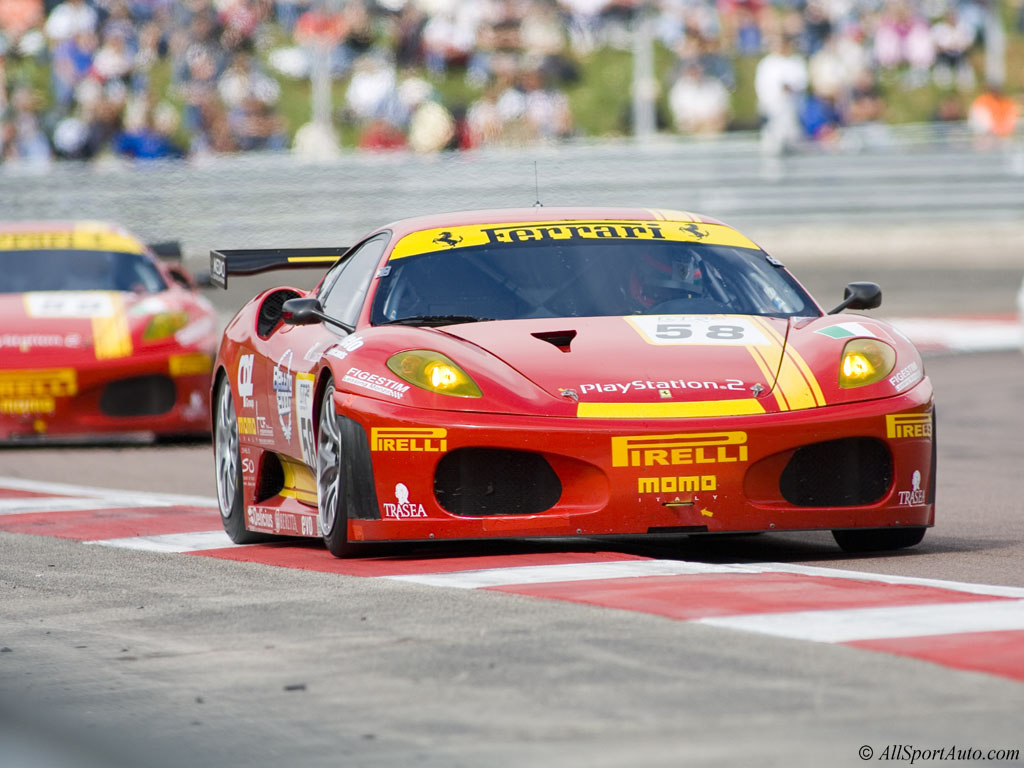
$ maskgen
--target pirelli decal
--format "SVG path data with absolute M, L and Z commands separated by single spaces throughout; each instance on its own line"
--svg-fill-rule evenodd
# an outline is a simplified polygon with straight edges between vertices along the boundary
M 694 242 L 758 249 L 754 243 L 738 232 L 724 225 L 690 221 L 646 220 L 569 220 L 565 221 L 521 222 L 502 224 L 474 225 L 432 229 L 409 234 L 397 243 L 390 257 L 393 260 L 415 255 L 476 246 L 513 246 L 526 243 L 551 242 L 616 240 Z
M 378 452 L 431 452 L 442 453 L 447 451 L 447 430 L 443 428 L 381 428 L 373 427 L 371 431 L 371 450 Z
M 77 394 L 77 374 L 74 368 L 58 369 L 16 370 L 0 371 L 0 398 L 7 400 L 30 400 L 37 399 L 47 401 L 53 397 L 69 397 Z
M 710 464 L 745 463 L 748 459 L 747 434 L 742 431 L 665 434 L 661 435 L 623 436 L 611 438 L 612 467 L 644 467 Z
M 886 416 L 886 436 L 891 439 L 914 438 L 932 438 L 932 415 L 928 413 L 912 413 L 910 414 L 891 414 Z

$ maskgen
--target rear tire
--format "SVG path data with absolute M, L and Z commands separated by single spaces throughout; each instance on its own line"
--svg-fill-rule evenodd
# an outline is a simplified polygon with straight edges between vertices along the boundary
M 906 527 L 902 528 L 885 528 L 850 530 L 833 530 L 832 533 L 835 540 L 844 552 L 855 553 L 878 551 L 888 551 L 911 547 L 921 542 L 926 532 L 926 527 Z
M 273 540 L 274 536 L 248 531 L 245 526 L 244 494 L 241 465 L 239 432 L 230 385 L 227 376 L 221 376 L 216 388 L 214 399 L 214 426 L 213 435 L 218 503 L 224 528 L 229 538 L 236 544 L 249 544 Z
M 327 549 L 336 557 L 350 557 L 359 553 L 359 546 L 348 541 L 348 520 L 355 515 L 352 506 L 351 472 L 352 458 L 350 449 L 352 441 L 346 438 L 347 432 L 335 409 L 334 400 L 335 387 L 332 382 L 328 382 L 320 402 L 317 441 L 317 458 L 318 523 Z

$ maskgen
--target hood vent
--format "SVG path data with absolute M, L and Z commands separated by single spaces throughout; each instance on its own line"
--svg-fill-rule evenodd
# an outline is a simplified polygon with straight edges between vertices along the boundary
M 562 352 L 570 352 L 570 344 L 577 334 L 577 330 L 564 330 L 560 331 L 555 331 L 537 332 L 530 334 L 534 337 L 547 342 L 558 348 Z

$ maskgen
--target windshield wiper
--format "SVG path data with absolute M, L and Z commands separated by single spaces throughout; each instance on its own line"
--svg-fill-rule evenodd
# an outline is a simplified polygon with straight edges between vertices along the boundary
M 429 326 L 431 327 L 463 323 L 480 322 L 495 320 L 494 318 L 480 317 L 468 315 L 420 315 L 405 317 L 386 321 L 380 325 L 392 324 L 396 324 L 420 326 Z

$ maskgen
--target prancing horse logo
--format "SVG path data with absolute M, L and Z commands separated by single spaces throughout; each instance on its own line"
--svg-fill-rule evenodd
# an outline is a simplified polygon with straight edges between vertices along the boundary
M 453 248 L 460 243 L 464 239 L 460 236 L 453 237 L 451 231 L 445 231 L 433 239 L 433 243 L 444 243 Z
M 710 234 L 705 230 L 701 229 L 696 223 L 688 223 L 680 227 L 680 230 L 690 234 L 699 240 L 703 240 L 705 238 Z

